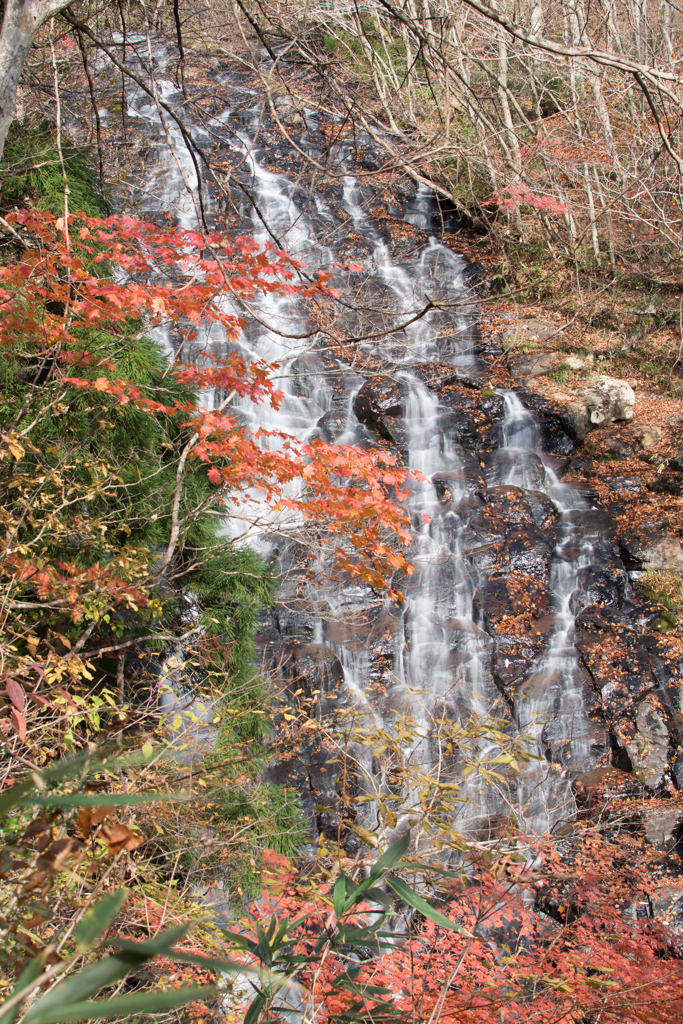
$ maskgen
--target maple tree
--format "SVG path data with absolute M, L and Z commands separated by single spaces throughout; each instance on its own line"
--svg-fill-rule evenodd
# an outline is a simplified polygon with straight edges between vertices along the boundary
M 358 861 L 339 860 L 325 882 L 314 884 L 298 877 L 287 859 L 271 855 L 265 878 L 267 897 L 260 899 L 255 918 L 244 919 L 241 932 L 231 935 L 237 949 L 249 952 L 246 961 L 295 975 L 301 987 L 302 1019 L 311 1013 L 324 1020 L 456 1021 L 477 1024 L 505 1021 L 611 1021 L 632 1024 L 679 1021 L 683 1007 L 683 969 L 670 933 L 663 925 L 635 912 L 649 886 L 647 861 L 625 863 L 623 846 L 612 843 L 591 823 L 577 832 L 573 857 L 563 857 L 556 842 L 519 837 L 489 850 L 468 849 L 451 870 L 409 857 L 406 835 L 360 875 Z M 276 1019 L 287 1002 L 282 1000 L 282 981 L 276 978 L 268 991 L 254 984 L 262 1019 Z M 354 941 L 367 947 L 362 957 L 353 952 Z M 412 889 L 401 879 L 407 874 L 414 880 Z
M 319 273 L 312 284 L 295 276 L 302 265 L 271 245 L 262 250 L 252 240 L 163 229 L 125 217 L 57 219 L 47 213 L 16 213 L 11 220 L 28 240 L 18 260 L 0 269 L 1 341 L 4 363 L 17 369 L 25 385 L 23 403 L 3 432 L 1 453 L 5 489 L 2 573 L 11 612 L 52 611 L 83 627 L 65 660 L 39 664 L 29 638 L 25 656 L 9 655 L 15 686 L 35 693 L 41 680 L 60 681 L 65 672 L 88 673 L 77 659 L 82 648 L 92 658 L 115 615 L 127 610 L 156 618 L 164 616 L 160 588 L 172 581 L 182 557 L 189 526 L 211 507 L 248 518 L 270 508 L 274 529 L 313 523 L 319 543 L 330 546 L 330 564 L 400 597 L 386 579 L 410 569 L 400 546 L 409 540 L 406 515 L 398 503 L 407 472 L 382 450 L 367 451 L 315 441 L 304 445 L 281 433 L 269 448 L 274 434 L 250 433 L 228 407 L 235 396 L 278 406 L 282 398 L 270 379 L 276 366 L 228 355 L 223 360 L 207 354 L 200 363 L 168 365 L 154 385 L 140 386 L 121 372 L 134 323 L 134 337 L 168 324 L 191 342 L 200 326 L 222 328 L 228 346 L 246 325 L 223 301 L 224 296 L 249 298 L 274 292 L 307 295 L 333 291 L 328 275 Z M 96 408 L 104 437 L 130 412 L 138 421 L 148 416 L 168 437 L 169 458 L 148 471 L 153 486 L 162 473 L 169 483 L 167 507 L 157 505 L 144 516 L 130 514 L 136 495 L 150 484 L 102 454 L 106 447 L 67 451 L 44 442 L 61 418 L 60 431 L 78 411 Z M 162 519 L 164 526 L 154 534 L 157 550 L 133 542 L 143 527 Z M 198 395 L 209 390 L 225 397 L 214 410 L 201 406 Z M 207 485 L 200 495 L 190 484 L 202 466 Z M 12 720 L 19 730 L 23 709 L 14 705 Z M 195 553 L 192 568 L 201 567 L 201 555 Z

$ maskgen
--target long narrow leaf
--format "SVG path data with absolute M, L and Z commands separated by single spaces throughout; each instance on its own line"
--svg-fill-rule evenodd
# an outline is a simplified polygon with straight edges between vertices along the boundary
M 177 800 L 182 798 L 178 793 L 156 792 L 140 793 L 86 794 L 79 793 L 69 794 L 52 794 L 44 796 L 34 796 L 23 798 L 20 802 L 26 806 L 55 806 L 68 808 L 72 807 L 103 806 L 125 806 L 140 805 Z
M 62 1010 L 69 1004 L 95 994 L 103 988 L 124 977 L 140 961 L 129 954 L 123 954 L 106 957 L 87 969 L 78 972 L 68 977 L 34 1004 L 22 1019 L 22 1024 L 41 1024 L 46 1014 Z
M 148 959 L 157 955 L 173 955 L 172 947 L 185 935 L 191 926 L 191 922 L 187 922 L 166 930 L 152 939 L 142 942 L 127 939 L 120 937 L 112 937 L 108 944 L 135 956 L 140 960 Z
M 210 970 L 221 973 L 226 973 L 230 972 L 239 973 L 251 973 L 256 974 L 260 973 L 258 968 L 244 964 L 238 961 L 228 960 L 220 958 L 207 957 L 194 954 L 190 954 L 173 949 L 169 955 L 174 961 L 192 963 Z
M 451 920 L 436 910 L 425 900 L 416 893 L 400 879 L 390 878 L 386 882 L 397 894 L 406 903 L 421 913 L 430 920 L 442 927 L 449 929 L 469 938 L 475 937 L 458 923 Z
M 46 951 L 44 950 L 35 957 L 23 971 L 9 997 L 13 997 L 25 989 L 40 976 L 45 966 L 46 956 Z M 0 1024 L 13 1024 L 19 1014 L 23 1000 L 22 1000 L 3 1013 L 0 1007 Z
M 337 879 L 334 886 L 333 897 L 334 912 L 337 918 L 341 918 L 344 912 L 346 899 L 346 876 L 342 873 Z
M 411 836 L 409 829 L 386 850 L 384 854 L 377 860 L 370 873 L 370 877 L 374 880 L 384 872 L 391 870 L 402 858 L 409 848 Z
M 75 1001 L 94 995 L 104 987 L 123 977 L 134 967 L 159 954 L 172 955 L 172 946 L 186 933 L 190 926 L 189 922 L 162 933 L 151 940 L 141 943 L 115 938 L 109 944 L 118 946 L 122 952 L 104 958 L 86 969 L 70 976 L 49 992 L 30 1009 L 21 1024 L 38 1024 L 44 1015 Z
M 253 1024 L 258 1018 L 265 1003 L 265 994 L 259 993 L 252 1001 L 247 1011 L 243 1024 Z
M 77 946 L 80 950 L 84 951 L 91 947 L 103 932 L 111 925 L 129 894 L 129 890 L 123 889 L 105 894 L 84 916 L 79 923 L 75 931 L 75 938 Z
M 193 986 L 184 988 L 145 993 L 132 993 L 110 999 L 74 1002 L 70 1005 L 49 1008 L 35 1016 L 31 1016 L 31 1024 L 71 1024 L 75 1022 L 116 1017 L 126 1018 L 153 1013 L 182 1006 L 196 1000 L 204 1000 L 214 995 L 217 991 L 215 986 Z M 28 1016 L 21 1023 L 25 1024 Z

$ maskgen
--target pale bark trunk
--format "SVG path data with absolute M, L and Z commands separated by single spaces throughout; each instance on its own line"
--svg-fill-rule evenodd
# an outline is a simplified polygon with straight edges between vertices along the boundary
M 17 88 L 24 65 L 34 39 L 41 25 L 49 18 L 68 5 L 68 0 L 7 0 L 0 32 L 0 158 L 1 160 L 8 131 L 15 115 Z

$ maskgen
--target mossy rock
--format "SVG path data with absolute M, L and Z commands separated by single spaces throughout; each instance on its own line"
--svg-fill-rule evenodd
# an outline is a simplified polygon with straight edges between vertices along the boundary
M 663 609 L 658 622 L 658 629 L 662 632 L 669 632 L 675 628 L 683 611 L 683 579 L 674 573 L 649 570 L 640 582 L 646 596 L 651 600 L 661 605 Z

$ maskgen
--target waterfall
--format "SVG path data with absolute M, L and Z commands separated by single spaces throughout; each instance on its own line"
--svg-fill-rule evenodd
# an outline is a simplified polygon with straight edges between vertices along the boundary
M 575 612 L 580 606 L 581 573 L 592 565 L 597 536 L 577 513 L 588 506 L 578 490 L 563 484 L 544 462 L 539 425 L 515 392 L 505 392 L 498 448 L 484 454 L 464 444 L 448 410 L 417 372 L 426 363 L 448 364 L 455 370 L 477 370 L 472 309 L 449 311 L 448 304 L 467 297 L 466 262 L 434 237 L 427 237 L 418 254 L 398 261 L 385 234 L 364 212 L 361 192 L 342 146 L 337 157 L 344 192 L 338 210 L 319 194 L 304 209 L 291 179 L 266 167 L 267 156 L 250 130 L 228 131 L 229 111 L 210 126 L 231 149 L 258 208 L 249 210 L 245 226 L 259 244 L 274 236 L 312 270 L 331 267 L 337 260 L 335 245 L 351 229 L 370 252 L 361 280 L 369 316 L 397 330 L 361 345 L 401 386 L 402 416 L 395 441 L 408 466 L 427 480 L 410 484 L 406 507 L 414 526 L 411 559 L 416 568 L 405 589 L 405 604 L 399 610 L 360 584 L 299 584 L 311 623 L 294 624 L 282 638 L 284 645 L 294 636 L 331 649 L 342 665 L 344 700 L 370 727 L 390 730 L 401 715 L 413 720 L 412 738 L 404 744 L 403 759 L 429 772 L 441 758 L 434 736 L 435 717 L 464 722 L 503 716 L 510 735 L 525 734 L 533 759 L 516 778 L 494 787 L 460 777 L 462 802 L 453 824 L 466 830 L 475 822 L 514 815 L 522 826 L 542 832 L 572 814 L 571 777 L 596 763 L 596 730 L 583 704 L 583 679 L 573 642 Z M 336 359 L 334 395 L 313 341 L 281 336 L 308 334 L 311 322 L 298 297 L 270 295 L 254 304 L 261 322 L 251 321 L 238 346 L 243 356 L 280 363 L 277 385 L 285 394 L 279 410 L 241 400 L 233 406 L 248 428 L 285 433 L 302 440 L 318 435 L 334 412 L 339 427 L 332 432 L 342 443 L 371 442 L 373 433 L 353 415 L 353 400 L 364 374 Z M 525 511 L 530 533 L 549 550 L 547 635 L 542 650 L 521 654 L 510 641 L 511 656 L 487 619 L 486 594 L 506 579 L 498 565 L 500 545 L 489 511 L 493 498 L 505 500 L 519 494 L 520 508 L 535 509 L 546 498 L 556 517 L 551 544 Z M 137 185 L 136 198 L 141 212 L 171 211 L 183 225 L 193 223 L 194 211 L 149 99 L 130 89 L 128 115 L 148 123 L 157 140 L 160 158 Z M 287 548 L 273 531 L 286 526 L 254 495 L 247 495 L 248 511 L 259 510 L 259 526 L 246 531 L 242 519 L 225 523 L 226 536 L 257 544 L 264 555 L 287 559 Z M 385 784 L 367 749 L 355 750 L 368 798 L 358 813 L 366 828 L 378 828 L 376 800 Z M 378 689 L 371 638 L 377 622 L 386 622 L 390 642 L 384 653 L 390 664 L 384 684 Z M 421 187 L 406 219 L 426 231 L 430 230 L 432 197 Z M 227 351 L 226 339 L 216 334 L 197 340 L 195 350 Z M 165 102 L 180 109 L 184 99 L 171 81 L 160 82 Z M 183 143 L 171 133 L 190 180 L 196 185 Z M 444 303 L 399 331 L 431 299 Z M 485 757 L 493 745 L 483 737 L 474 744 L 473 757 Z M 507 688 L 517 658 L 526 665 Z M 354 633 L 354 622 L 364 620 L 367 627 Z M 262 443 L 277 447 L 279 440 L 265 437 Z M 351 307 L 355 296 L 349 291 L 343 296 Z

